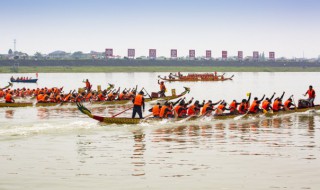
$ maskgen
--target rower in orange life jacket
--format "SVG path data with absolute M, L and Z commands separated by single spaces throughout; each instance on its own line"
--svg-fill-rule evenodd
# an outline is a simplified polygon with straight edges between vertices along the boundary
M 295 106 L 296 105 L 292 103 L 293 101 L 291 97 L 289 99 L 285 101 L 284 106 L 283 106 L 285 110 L 290 110 L 291 106 L 297 107 Z
M 240 105 L 240 103 L 239 103 L 235 100 L 234 100 L 230 103 L 229 108 L 231 114 L 235 114 L 238 113 L 237 109 L 238 105 Z
M 245 99 L 243 99 L 238 108 L 238 112 L 239 114 L 243 114 L 247 113 L 248 110 L 247 105 L 247 100 Z
M 221 100 L 215 103 L 211 103 L 213 102 L 210 100 L 205 104 L 204 105 L 201 111 L 201 115 L 205 115 L 209 114 L 213 111 L 215 110 L 214 107 L 214 105 L 216 105 L 220 103 L 221 101 Z
M 140 119 L 144 118 L 142 116 L 142 107 L 143 109 L 143 113 L 145 109 L 144 96 L 143 98 L 144 92 L 142 91 L 140 91 L 138 95 L 136 95 L 132 101 L 134 105 L 133 107 L 132 118 L 135 118 L 136 113 L 138 113 Z
M 179 99 L 175 102 L 168 102 L 168 108 L 169 110 L 166 114 L 167 117 L 174 118 L 174 114 L 173 111 L 174 109 L 173 108 L 182 100 L 184 99 L 181 98 Z
M 119 94 L 118 99 L 120 100 L 124 100 L 125 98 L 125 96 L 127 92 L 124 90 L 123 89 L 122 93 Z
M 314 107 L 314 100 L 316 96 L 315 92 L 312 86 L 310 85 L 308 90 L 304 95 L 305 97 L 308 93 L 308 99 L 307 99 L 310 103 L 311 107 Z
M 260 111 L 259 104 L 260 106 L 260 101 L 258 100 L 254 100 L 249 109 L 249 112 L 252 113 L 257 113 Z
M 185 103 L 184 99 L 178 104 L 180 105 L 177 105 L 174 109 L 175 112 L 179 118 L 183 118 L 187 117 L 187 115 L 188 105 L 192 103 L 193 99 L 193 97 L 189 102 Z
M 169 103 L 168 102 L 164 102 L 166 103 L 161 107 L 159 117 L 162 118 L 168 118 L 168 113 L 172 111 L 171 110 L 169 107 Z
M 272 100 L 274 97 L 275 93 L 274 92 L 270 99 L 268 98 L 265 99 L 262 103 L 262 104 L 261 108 L 267 111 L 270 111 L 268 110 L 272 109 L 271 104 Z
M 226 109 L 226 104 L 227 106 L 226 102 L 223 101 L 218 107 L 215 112 L 216 115 L 222 115 L 225 110 L 231 110 L 227 108 Z
M 11 91 L 12 92 L 8 92 L 5 97 L 5 102 L 8 103 L 14 103 L 15 101 L 13 98 L 13 92 Z
M 106 91 L 104 91 L 100 93 L 97 98 L 98 101 L 105 101 L 106 99 Z
M 159 81 L 158 79 L 158 83 L 160 86 L 160 91 L 158 92 L 160 95 L 160 97 L 166 97 L 165 92 L 166 92 L 166 88 L 164 84 L 164 81 L 159 82 Z
M 273 111 L 277 112 L 278 111 L 283 107 L 282 100 L 285 93 L 284 91 L 282 95 L 279 99 L 279 97 L 276 98 L 274 102 L 272 107 Z
M 158 118 L 159 118 L 161 107 L 160 103 L 158 103 L 150 109 L 147 111 L 152 112 L 153 116 L 153 117 Z
M 202 101 L 204 102 L 200 105 L 198 100 L 196 101 L 195 102 L 195 103 L 189 107 L 187 112 L 188 116 L 195 115 L 199 115 L 201 108 L 202 107 L 204 106 L 205 101 Z

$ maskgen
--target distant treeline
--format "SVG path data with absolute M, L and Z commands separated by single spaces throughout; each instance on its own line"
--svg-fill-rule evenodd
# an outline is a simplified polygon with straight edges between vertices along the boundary
M 60 66 L 64 67 L 81 66 L 141 66 L 165 66 L 163 67 L 172 66 L 206 66 L 229 67 L 227 66 L 234 67 L 320 67 L 320 62 L 276 62 L 272 61 L 268 62 L 267 61 L 263 62 L 241 61 L 243 62 L 235 61 L 227 61 L 193 60 L 188 61 L 184 60 L 125 60 L 109 59 L 111 60 L 36 60 L 38 61 L 32 60 L 0 60 L 0 66 L 14 66 L 14 65 L 35 67 L 44 66 Z

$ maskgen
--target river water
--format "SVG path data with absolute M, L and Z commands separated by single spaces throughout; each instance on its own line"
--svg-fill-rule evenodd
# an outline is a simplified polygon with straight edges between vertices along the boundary
M 257 117 L 244 119 L 217 121 L 206 118 L 196 121 L 189 121 L 184 123 L 163 121 L 158 123 L 133 125 L 110 125 L 102 124 L 83 115 L 73 106 L 15 108 L 0 108 L 0 189 L 319 189 L 320 163 L 320 121 L 319 112 L 311 111 L 272 117 Z M 178 94 L 183 90 L 182 86 L 191 87 L 191 92 L 186 97 L 190 99 L 217 101 L 224 98 L 227 102 L 244 99 L 249 91 L 260 98 L 264 93 L 268 97 L 274 92 L 279 96 L 285 90 L 285 99 L 294 94 L 295 101 L 303 97 L 309 85 L 313 85 L 317 93 L 320 86 L 318 82 L 320 78 L 319 73 L 226 73 L 226 77 L 234 74 L 234 80 L 222 82 L 166 83 L 167 89 L 176 89 Z M 38 84 L 15 84 L 14 88 L 29 87 L 29 88 L 42 87 L 64 86 L 65 92 L 83 86 L 82 80 L 89 78 L 95 88 L 99 84 L 105 89 L 110 82 L 120 88 L 145 87 L 149 93 L 158 91 L 157 76 L 169 73 L 92 73 L 76 74 L 72 73 L 56 74 L 40 74 Z M 112 106 L 100 106 L 85 104 L 95 114 L 105 116 L 119 112 L 130 105 Z M 5 86 L 11 75 L 7 74 L 0 74 L 0 86 Z M 132 113 L 128 111 L 120 116 L 128 116 Z M 24 74 L 24 76 L 34 76 L 34 74 Z M 147 109 L 152 106 L 148 102 Z M 319 103 L 317 97 L 315 102 Z

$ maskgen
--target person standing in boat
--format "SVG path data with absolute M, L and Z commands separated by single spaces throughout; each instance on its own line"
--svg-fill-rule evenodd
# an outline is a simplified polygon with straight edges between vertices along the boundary
M 304 95 L 305 97 L 308 93 L 308 99 L 306 99 L 310 102 L 310 106 L 313 107 L 314 107 L 314 100 L 316 95 L 314 89 L 313 90 L 313 86 L 310 85 L 308 90 Z
M 158 79 L 158 83 L 160 86 L 160 91 L 158 92 L 160 95 L 160 97 L 166 97 L 165 93 L 166 91 L 166 86 L 164 85 L 164 81 L 161 81 L 161 83 Z
M 87 87 L 85 87 L 87 91 L 88 94 L 91 90 L 92 85 L 91 84 L 87 78 L 85 82 L 86 86 Z
M 145 104 L 143 94 L 144 96 L 144 92 L 142 91 L 141 91 L 137 94 L 139 95 L 136 95 L 132 101 L 134 105 L 133 107 L 132 118 L 135 118 L 136 113 L 138 113 L 140 119 L 144 118 L 142 116 L 142 107 L 143 109 L 143 113 L 145 109 Z

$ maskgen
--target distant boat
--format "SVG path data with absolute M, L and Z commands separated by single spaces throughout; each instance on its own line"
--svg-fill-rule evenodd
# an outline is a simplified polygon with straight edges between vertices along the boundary
M 10 79 L 11 82 L 26 83 L 36 83 L 38 79 L 27 79 L 23 80 L 19 79 L 18 80 L 13 78 Z

